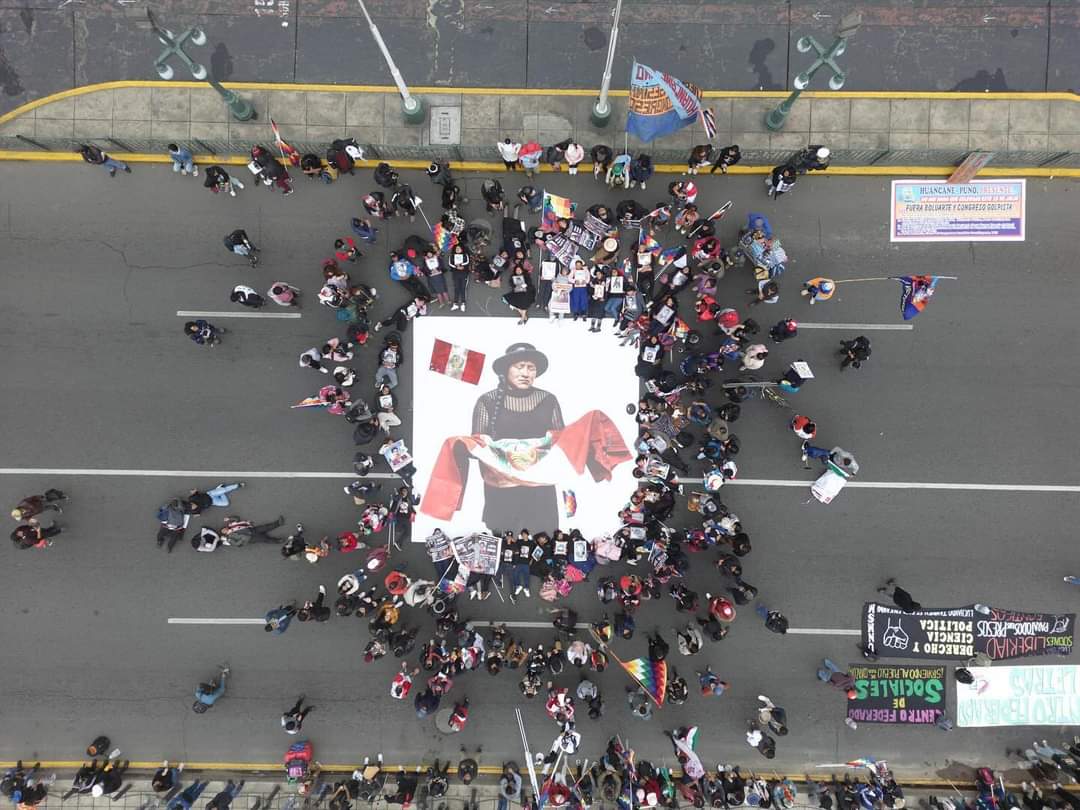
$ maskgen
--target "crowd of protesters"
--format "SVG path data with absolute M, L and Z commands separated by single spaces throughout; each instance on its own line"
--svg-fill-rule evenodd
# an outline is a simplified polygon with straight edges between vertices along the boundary
M 469 718 L 469 687 L 485 672 L 515 678 L 523 698 L 543 700 L 555 740 L 536 763 L 563 774 L 547 787 L 555 804 L 586 804 L 580 789 L 566 779 L 566 764 L 583 743 L 579 720 L 597 721 L 610 713 L 649 721 L 664 704 L 706 700 L 747 685 L 724 681 L 714 645 L 724 640 L 744 605 L 773 633 L 785 634 L 789 619 L 744 577 L 753 527 L 723 502 L 722 487 L 738 475 L 736 424 L 762 384 L 794 394 L 806 381 L 801 358 L 786 368 L 768 369 L 775 347 L 798 336 L 798 321 L 785 311 L 764 328 L 748 312 L 779 301 L 782 264 L 760 263 L 754 249 L 780 251 L 767 216 L 749 211 L 737 243 L 724 245 L 718 226 L 730 205 L 710 214 L 697 208 L 699 172 L 724 173 L 740 162 L 740 147 L 694 146 L 682 175 L 647 193 L 655 169 L 651 158 L 567 140 L 541 150 L 506 139 L 497 146 L 507 171 L 523 170 L 526 182 L 510 195 L 496 176 L 481 181 L 479 194 L 487 212 L 501 215 L 500 229 L 465 223 L 466 185 L 438 160 L 426 172 L 442 208 L 430 230 L 391 246 L 387 271 L 391 285 L 360 284 L 346 269 L 360 261 L 391 219 L 428 220 L 420 197 L 387 162 L 374 167 L 374 184 L 321 263 L 318 302 L 332 311 L 343 333 L 313 347 L 298 347 L 298 367 L 326 384 L 294 407 L 315 407 L 342 418 L 353 430 L 355 480 L 343 489 L 358 509 L 356 527 L 314 540 L 299 523 L 281 537 L 284 516 L 261 524 L 231 514 L 208 522 L 206 510 L 231 506 L 228 497 L 243 481 L 172 498 L 159 509 L 157 545 L 171 553 L 198 514 L 204 522 L 189 540 L 197 553 L 261 543 L 279 546 L 281 557 L 315 564 L 346 553 L 351 561 L 308 598 L 284 600 L 264 613 L 267 633 L 283 635 L 293 620 L 325 622 L 333 616 L 366 618 L 370 634 L 360 653 L 365 664 L 393 656 L 387 687 L 391 700 L 410 701 L 419 720 L 434 715 L 444 733 L 462 730 Z M 466 313 L 472 284 L 496 287 L 523 327 L 535 311 L 553 320 L 585 321 L 593 334 L 610 321 L 610 340 L 635 347 L 642 395 L 632 409 L 639 426 L 633 461 L 636 483 L 605 533 L 593 538 L 561 525 L 479 525 L 502 540 L 497 571 L 469 571 L 455 580 L 441 530 L 424 539 L 432 564 L 430 574 L 398 566 L 392 552 L 409 539 L 419 500 L 395 394 L 406 359 L 403 337 L 411 321 L 443 308 Z M 708 774 L 694 752 L 697 728 L 668 731 L 682 775 L 635 758 L 618 738 L 612 738 L 591 785 L 602 793 L 604 773 L 617 774 L 641 805 L 671 804 L 676 796 L 724 807 L 741 804 L 749 792 L 761 791 L 763 807 L 782 785 L 764 785 L 727 766 Z M 252 147 L 256 183 L 293 194 L 287 163 L 322 183 L 355 174 L 364 155 L 355 142 L 343 138 L 322 156 Z M 541 163 L 574 174 L 588 156 L 595 183 L 627 191 L 615 208 L 599 202 L 560 216 L 533 182 Z M 473 621 L 466 600 L 487 600 L 494 592 L 509 602 L 534 598 L 550 602 L 551 634 L 539 640 L 502 623 Z M 667 676 L 661 693 L 649 682 L 630 680 L 618 699 L 601 694 L 597 677 L 635 634 L 646 636 L 649 664 L 663 664 Z M 818 425 L 804 414 L 775 412 L 778 429 L 791 434 L 793 455 L 858 469 L 845 450 L 815 447 Z M 747 720 L 746 742 L 766 759 L 775 756 L 776 737 L 787 734 L 787 712 L 762 695 L 758 711 Z M 45 546 L 59 529 L 40 529 L 36 516 L 67 497 L 53 489 L 22 501 L 12 515 L 25 522 L 13 538 L 20 547 Z M 827 168 L 828 148 L 811 145 L 767 177 L 771 197 L 789 191 L 800 173 Z M 239 306 L 301 306 L 301 289 L 275 281 L 265 295 L 242 283 L 228 297 Z M 669 600 L 681 618 L 666 634 L 642 616 L 647 602 Z M 204 169 L 206 187 L 235 196 L 244 186 L 218 165 Z M 871 352 L 863 336 L 841 343 L 841 368 L 861 366 Z M 226 248 L 257 265 L 259 251 L 241 229 L 226 236 Z M 222 330 L 199 320 L 184 327 L 196 344 L 218 345 Z M 596 592 L 597 602 L 585 618 L 562 602 L 576 588 Z M 691 589 L 684 579 L 694 560 L 713 571 L 708 592 Z M 198 176 L 191 152 L 172 144 L 173 171 Z M 306 713 L 302 698 L 281 719 L 286 732 L 297 733 Z M 365 478 L 380 460 L 401 482 L 383 487 Z M 838 685 L 846 675 L 826 660 L 820 679 Z M 369 356 L 376 371 L 364 382 L 353 364 Z M 801 292 L 813 303 L 832 292 L 808 283 Z M 83 152 L 87 161 L 125 169 L 102 153 Z M 723 280 L 744 273 L 753 287 L 742 292 Z M 682 483 L 692 464 L 702 471 L 700 488 Z M 845 787 L 834 786 L 838 807 L 855 806 Z M 383 329 L 390 330 L 373 351 L 364 348 Z M 871 779 L 885 797 L 892 779 Z M 224 694 L 226 667 L 213 691 Z M 344 781 L 343 803 L 356 797 Z

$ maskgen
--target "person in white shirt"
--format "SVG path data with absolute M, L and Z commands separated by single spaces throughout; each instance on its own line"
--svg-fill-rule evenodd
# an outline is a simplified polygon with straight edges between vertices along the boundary
M 200 533 L 191 539 L 191 545 L 196 551 L 203 552 L 214 552 L 220 543 L 220 535 L 215 531 L 207 527 L 202 527 Z
M 579 164 L 583 161 L 585 154 L 584 147 L 580 144 L 572 141 L 567 147 L 565 151 L 565 157 L 568 167 L 568 171 L 570 175 L 577 175 Z
M 503 141 L 497 144 L 498 150 L 507 170 L 514 171 L 518 161 L 521 145 L 508 137 Z
M 250 287 L 245 285 L 237 285 L 230 295 L 230 301 L 236 303 L 255 309 L 261 308 L 265 303 L 265 299 L 257 291 Z

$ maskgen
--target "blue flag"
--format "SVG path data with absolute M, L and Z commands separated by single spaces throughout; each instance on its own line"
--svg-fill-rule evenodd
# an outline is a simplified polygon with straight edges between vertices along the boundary
M 912 276 L 892 277 L 901 284 L 902 290 L 900 305 L 901 313 L 904 320 L 912 319 L 921 313 L 928 304 L 936 288 L 938 277 L 927 275 L 910 275 Z
M 699 116 L 701 109 L 701 90 L 693 85 L 634 61 L 632 68 L 628 104 L 627 132 L 634 135 L 644 142 L 650 142 L 656 138 L 671 134 L 695 121 Z

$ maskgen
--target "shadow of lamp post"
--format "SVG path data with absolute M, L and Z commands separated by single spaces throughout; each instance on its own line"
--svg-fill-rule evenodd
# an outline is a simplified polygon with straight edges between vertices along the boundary
M 814 75 L 823 67 L 828 67 L 833 74 L 829 80 L 829 87 L 834 90 L 840 90 L 844 85 L 846 74 L 834 60 L 845 52 L 847 39 L 851 38 L 857 31 L 862 21 L 860 12 L 855 11 L 843 16 L 835 31 L 836 38 L 827 50 L 811 36 L 801 37 L 797 43 L 797 48 L 800 53 L 806 53 L 812 50 L 817 53 L 817 58 L 807 70 L 797 75 L 793 81 L 794 90 L 789 96 L 766 115 L 765 123 L 770 132 L 782 129 L 795 101 L 809 85 Z

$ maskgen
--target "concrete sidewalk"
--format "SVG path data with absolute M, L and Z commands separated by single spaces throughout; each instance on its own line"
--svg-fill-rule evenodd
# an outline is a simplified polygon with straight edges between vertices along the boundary
M 244 154 L 254 142 L 271 142 L 270 118 L 279 125 L 284 139 L 301 150 L 322 153 L 333 138 L 353 136 L 373 158 L 499 162 L 495 142 L 505 137 L 547 145 L 571 136 L 588 148 L 597 142 L 622 147 L 627 104 L 625 91 L 613 95 L 611 124 L 601 131 L 589 121 L 594 97 L 590 91 L 480 90 L 417 89 L 429 108 L 424 124 L 407 126 L 401 114 L 399 97 L 392 88 L 232 84 L 255 105 L 258 121 L 233 122 L 218 95 L 201 83 L 117 82 L 67 91 L 0 116 L 0 150 L 67 151 L 91 140 L 111 152 L 157 153 L 170 141 L 189 145 L 196 153 Z M 809 92 L 797 101 L 782 133 L 769 133 L 764 116 L 785 94 L 709 92 L 704 103 L 716 112 L 716 145 L 740 144 L 746 165 L 773 165 L 809 142 L 832 147 L 834 166 L 952 166 L 974 150 L 995 151 L 992 167 L 1080 167 L 1080 96 L 1063 93 L 1026 94 L 888 93 Z M 625 142 L 632 151 L 648 151 L 657 163 L 682 163 L 692 145 L 706 141 L 703 129 L 696 123 L 647 145 L 630 136 Z

